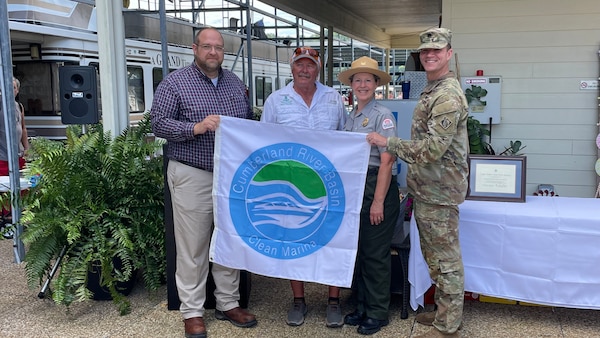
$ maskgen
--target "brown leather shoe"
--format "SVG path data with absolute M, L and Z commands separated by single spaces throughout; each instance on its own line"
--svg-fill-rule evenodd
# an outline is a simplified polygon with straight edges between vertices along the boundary
M 459 332 L 460 331 L 457 331 L 451 334 L 441 332 L 434 327 L 425 333 L 414 337 L 415 338 L 460 338 L 461 336 Z
M 193 318 L 184 319 L 185 331 L 185 338 L 205 338 L 207 337 L 205 324 L 202 317 L 191 317 Z
M 416 321 L 421 324 L 429 326 L 433 325 L 434 318 L 435 320 L 436 311 L 432 311 L 430 312 L 426 312 L 418 313 L 416 316 Z
M 215 310 L 215 317 L 220 320 L 226 320 L 230 321 L 233 325 L 244 328 L 254 327 L 257 323 L 256 317 L 252 314 L 245 310 L 240 307 L 237 307 L 230 310 L 226 311 Z

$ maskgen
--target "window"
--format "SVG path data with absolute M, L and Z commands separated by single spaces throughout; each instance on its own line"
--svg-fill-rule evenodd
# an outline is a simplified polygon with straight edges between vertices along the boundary
M 13 70 L 14 76 L 20 80 L 21 86 L 18 99 L 23 105 L 27 116 L 55 116 L 59 115 L 60 108 L 59 98 L 58 63 L 29 62 L 16 64 Z
M 264 106 L 264 102 L 268 96 L 272 93 L 273 89 L 272 88 L 272 79 L 267 77 L 258 76 L 255 78 L 256 98 L 256 106 Z
M 145 110 L 144 85 L 143 69 L 138 66 L 127 66 L 128 92 L 129 113 L 144 112 Z
M 155 92 L 159 84 L 162 80 L 163 79 L 163 75 L 162 68 L 153 68 L 152 73 L 153 80 L 152 78 L 153 84 L 153 93 Z M 176 69 L 169 69 L 169 72 L 171 72 L 175 70 Z

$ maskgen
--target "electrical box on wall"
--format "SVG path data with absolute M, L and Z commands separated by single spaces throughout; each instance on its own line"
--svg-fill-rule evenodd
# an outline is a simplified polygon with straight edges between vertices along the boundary
M 491 119 L 491 124 L 500 124 L 500 118 L 501 86 L 501 76 L 477 76 L 475 77 L 465 77 L 461 78 L 461 86 L 469 104 L 469 114 L 483 124 L 489 124 Z
M 410 139 L 411 135 L 412 118 L 414 110 L 419 101 L 418 99 L 401 99 L 399 100 L 377 100 L 377 103 L 389 108 L 397 120 L 397 136 L 406 140 Z M 408 164 L 399 158 L 397 161 L 397 178 L 398 186 L 402 188 L 407 188 L 406 176 L 408 169 Z

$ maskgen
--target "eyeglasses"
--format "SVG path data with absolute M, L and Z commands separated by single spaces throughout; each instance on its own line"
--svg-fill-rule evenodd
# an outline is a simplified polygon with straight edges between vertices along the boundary
M 225 52 L 224 51 L 224 47 L 222 46 L 215 46 L 207 44 L 200 44 L 202 45 L 197 45 L 200 49 L 206 52 L 210 52 L 214 48 L 215 51 L 219 53 Z
M 310 56 L 314 58 L 318 58 L 319 56 L 319 52 L 316 50 L 311 48 L 305 47 L 299 47 L 294 50 L 294 57 L 304 54 L 308 54 Z

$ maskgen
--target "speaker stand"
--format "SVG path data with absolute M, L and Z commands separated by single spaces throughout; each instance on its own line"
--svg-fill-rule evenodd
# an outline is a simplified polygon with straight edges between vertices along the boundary
M 53 266 L 42 288 L 38 294 L 38 298 L 42 299 L 46 297 L 45 296 L 49 287 L 49 285 L 52 279 L 57 271 L 59 266 L 60 266 L 61 261 L 65 254 L 67 246 L 65 245 L 62 249 Z

